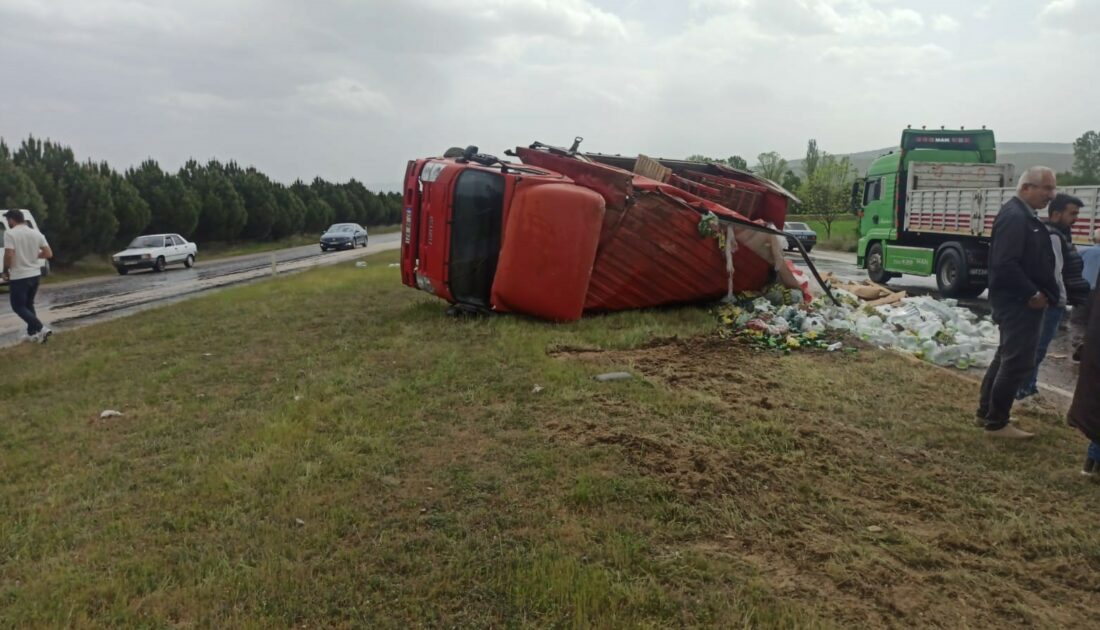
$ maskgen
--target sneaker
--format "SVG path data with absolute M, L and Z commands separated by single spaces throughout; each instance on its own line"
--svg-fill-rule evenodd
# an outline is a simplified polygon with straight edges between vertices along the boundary
M 50 328 L 44 327 L 36 336 L 36 341 L 39 343 L 46 343 L 53 332 Z
M 973 421 L 975 426 L 983 429 L 987 422 L 985 415 L 977 411 L 974 416 Z
M 1016 395 L 1016 400 L 1020 401 L 1030 397 L 1038 394 L 1039 392 L 1037 387 L 1033 387 L 1025 386 L 1018 391 Z
M 1003 427 L 996 430 L 991 430 L 987 429 L 986 432 L 989 437 L 1007 439 L 1028 439 L 1034 437 L 1033 433 L 1026 432 L 1019 429 L 1010 424 L 1007 424 Z
M 23 342 L 32 343 L 39 343 L 39 332 L 34 334 L 26 334 L 22 339 Z
M 1082 475 L 1090 476 L 1094 476 L 1100 473 L 1100 463 L 1093 459 L 1087 457 L 1081 472 Z

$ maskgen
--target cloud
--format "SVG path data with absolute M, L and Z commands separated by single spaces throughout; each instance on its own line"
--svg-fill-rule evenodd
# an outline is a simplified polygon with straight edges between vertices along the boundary
M 0 0 L 0 16 L 30 18 L 49 23 L 55 27 L 74 27 L 101 30 L 119 27 L 134 28 L 164 32 L 172 30 L 180 24 L 183 16 L 170 6 L 163 4 L 152 4 L 135 0 L 53 0 L 47 3 L 34 0 Z
M 154 96 L 152 100 L 155 104 L 166 107 L 195 112 L 207 112 L 235 110 L 240 110 L 247 106 L 245 102 L 233 99 L 217 94 L 206 92 L 178 91 L 170 91 L 165 93 Z
M 934 76 L 942 69 L 942 64 L 952 58 L 951 52 L 940 46 L 932 44 L 909 45 L 888 45 L 845 45 L 831 46 L 825 49 L 823 55 L 825 59 L 835 61 L 855 69 L 864 69 L 879 68 L 882 74 L 901 77 L 917 76 L 927 72 Z
M 691 0 L 682 3 L 621 0 L 319 0 L 0 0 L 0 58 L 20 62 L 4 64 L 5 96 L 0 99 L 0 133 L 11 139 L 33 132 L 71 142 L 80 153 L 124 167 L 152 154 L 168 167 L 194 155 L 250 162 L 283 181 L 316 175 L 376 182 L 400 178 L 404 160 L 456 145 L 476 144 L 493 153 L 535 140 L 567 144 L 575 134 L 587 137 L 586 147 L 615 153 L 644 152 L 673 157 L 697 153 L 752 156 L 771 149 L 798 155 L 812 136 L 832 153 L 891 144 L 905 122 L 923 120 L 971 120 L 976 111 L 1001 134 L 1064 139 L 1093 124 L 1097 89 L 1085 81 L 1080 99 L 1059 104 L 1057 116 L 1049 116 L 1049 103 L 989 104 L 989 97 L 1019 78 L 1005 58 L 1036 58 L 1035 71 L 1046 84 L 1078 84 L 1079 62 L 1100 53 L 1085 36 L 1059 47 L 1062 27 L 1085 28 L 1096 1 L 985 0 L 987 19 L 963 38 L 942 35 L 972 24 L 970 5 L 939 0 Z M 918 84 L 951 96 L 933 99 L 901 98 Z M 70 104 L 65 114 L 47 104 Z
M 315 107 L 342 111 L 355 114 L 390 114 L 393 110 L 392 104 L 384 94 L 370 89 L 360 82 L 346 77 L 341 77 L 332 80 L 299 86 L 296 91 L 301 100 Z
M 1047 27 L 1052 29 L 1081 34 L 1087 34 L 1095 38 L 1097 25 L 1100 21 L 1100 2 L 1093 0 L 1051 0 L 1040 12 L 1039 17 L 1042 24 Z
M 933 30 L 939 32 L 952 32 L 957 31 L 960 25 L 958 21 L 949 15 L 941 14 L 933 18 L 932 25 Z

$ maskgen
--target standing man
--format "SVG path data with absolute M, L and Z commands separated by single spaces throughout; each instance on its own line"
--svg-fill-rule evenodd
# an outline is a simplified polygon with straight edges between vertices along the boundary
M 1084 263 L 1073 242 L 1071 228 L 1078 218 L 1083 203 L 1079 198 L 1059 193 L 1049 205 L 1049 218 L 1046 223 L 1055 257 L 1055 276 L 1059 286 L 1059 301 L 1048 306 L 1043 316 L 1034 369 L 1017 395 L 1018 401 L 1038 393 L 1037 383 L 1039 366 L 1044 359 L 1050 344 L 1056 335 L 1060 324 L 1066 315 L 1067 306 L 1083 309 L 1088 302 L 1091 287 L 1083 276 Z
M 1089 318 L 1079 373 L 1072 403 L 1067 418 L 1069 424 L 1078 428 L 1090 440 L 1082 473 L 1092 475 L 1100 474 L 1100 389 L 1097 385 L 1100 380 L 1100 292 L 1093 291 L 1089 312 Z
M 1097 286 L 1100 282 L 1100 240 L 1100 227 L 1092 233 L 1093 245 L 1082 252 L 1081 257 L 1083 261 L 1083 277 L 1089 284 L 1093 292 L 1097 292 Z M 1090 317 L 1091 303 L 1087 303 L 1079 307 L 1075 307 L 1071 313 L 1071 329 L 1073 333 L 1073 343 L 1074 347 L 1073 360 L 1080 361 L 1084 337 L 1087 336 L 1086 328 Z
M 1000 342 L 993 360 L 982 382 L 977 417 L 991 438 L 1027 439 L 1034 435 L 1010 425 L 1010 412 L 1017 392 L 1034 367 L 1042 318 L 1046 307 L 1059 301 L 1060 292 L 1055 273 L 1055 257 L 1048 231 L 1035 212 L 1048 205 L 1055 195 L 1056 181 L 1054 172 L 1048 167 L 1036 166 L 1028 169 L 1020 176 L 1016 195 L 1001 208 L 993 225 L 989 261 L 989 296 L 994 320 L 1000 328 Z
M 52 251 L 43 235 L 25 224 L 23 213 L 19 210 L 8 210 L 4 215 L 10 227 L 4 233 L 4 278 L 9 281 L 10 301 L 13 312 L 27 323 L 27 340 L 44 343 L 53 332 L 45 326 L 38 320 L 34 306 L 34 301 L 40 281 L 42 260 L 52 259 Z
M 1084 265 L 1083 272 L 1084 279 L 1088 282 L 1091 288 L 1095 289 L 1098 283 L 1098 274 L 1100 274 L 1100 227 L 1094 231 L 1092 237 L 1093 245 L 1082 252 L 1081 257 Z

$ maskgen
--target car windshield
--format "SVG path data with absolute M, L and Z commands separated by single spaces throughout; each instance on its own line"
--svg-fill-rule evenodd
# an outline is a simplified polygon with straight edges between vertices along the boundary
M 328 232 L 333 233 L 352 232 L 354 228 L 350 225 L 335 225 L 329 228 Z
M 136 238 L 129 244 L 128 248 L 134 249 L 143 248 L 161 247 L 164 245 L 165 237 L 163 236 L 142 236 Z
M 807 224 L 803 223 L 793 222 L 789 222 L 785 224 L 788 231 L 793 230 L 808 230 Z

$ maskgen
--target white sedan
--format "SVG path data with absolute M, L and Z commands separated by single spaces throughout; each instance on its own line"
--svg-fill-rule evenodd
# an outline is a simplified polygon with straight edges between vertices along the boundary
M 112 262 L 119 274 L 124 275 L 133 269 L 151 269 L 156 272 L 161 272 L 170 264 L 181 263 L 188 268 L 193 266 L 197 253 L 197 246 L 177 234 L 159 234 L 153 235 L 139 236 L 128 245 L 127 249 L 112 256 Z

